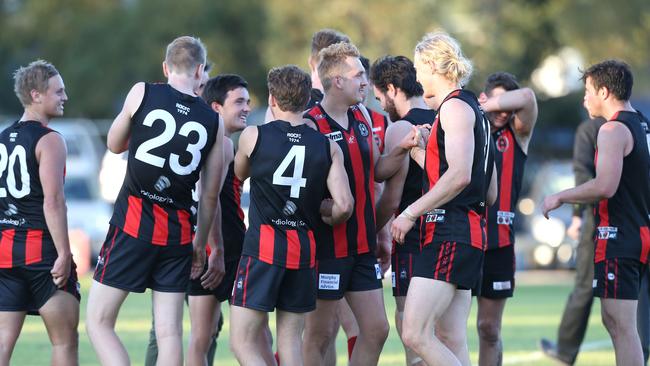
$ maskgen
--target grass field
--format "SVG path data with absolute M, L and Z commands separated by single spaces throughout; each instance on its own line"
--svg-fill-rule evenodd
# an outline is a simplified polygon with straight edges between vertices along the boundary
M 550 272 L 543 273 L 523 274 L 523 279 L 519 280 L 515 297 L 508 302 L 503 322 L 504 364 L 511 365 L 555 365 L 552 361 L 543 357 L 536 346 L 540 337 L 555 337 L 557 325 L 571 285 L 571 278 L 565 274 Z M 118 332 L 128 350 L 134 365 L 143 365 L 150 324 L 150 293 L 130 295 L 123 306 L 117 326 Z M 30 316 L 25 323 L 24 328 L 13 355 L 12 365 L 45 365 L 49 363 L 49 342 L 40 318 Z M 577 365 L 611 365 L 615 363 L 613 350 L 607 334 L 600 321 L 600 305 L 595 301 L 585 342 L 585 349 L 579 356 Z M 385 287 L 385 298 L 391 329 L 390 335 L 380 358 L 380 365 L 391 366 L 404 365 L 403 350 L 393 323 L 394 304 L 388 283 Z M 84 320 L 85 300 L 91 280 L 87 277 L 82 280 L 83 297 L 81 306 L 82 310 L 80 328 L 80 365 L 99 365 L 85 331 Z M 228 349 L 228 324 L 227 320 L 219 340 L 215 365 L 238 365 Z M 478 343 L 475 329 L 476 307 L 473 303 L 473 310 L 468 324 L 469 346 L 473 363 L 477 364 L 478 352 Z M 343 366 L 346 362 L 346 345 L 342 330 L 337 340 L 337 347 L 339 351 L 338 364 Z M 184 335 L 186 339 L 189 333 L 189 316 L 186 311 L 184 319 Z M 542 285 L 538 283 L 554 283 Z

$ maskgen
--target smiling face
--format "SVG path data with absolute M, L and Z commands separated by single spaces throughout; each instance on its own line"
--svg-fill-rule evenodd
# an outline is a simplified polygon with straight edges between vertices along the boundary
M 48 87 L 44 93 L 37 93 L 36 99 L 34 101 L 39 103 L 43 114 L 48 117 L 61 117 L 64 113 L 64 104 L 68 99 L 68 98 L 65 92 L 65 86 L 60 75 L 54 75 L 48 81 Z
M 388 114 L 391 121 L 397 121 L 403 118 L 399 114 L 396 108 L 394 100 L 387 92 L 383 92 L 377 88 L 378 87 L 373 86 L 376 99 L 378 100 L 380 104 L 382 109 Z
M 342 93 L 350 99 L 350 105 L 352 105 L 363 102 L 367 93 L 368 82 L 365 76 L 365 71 L 358 57 L 352 57 L 348 56 L 345 60 L 344 64 L 342 68 L 344 71 L 337 78 L 341 79 L 340 85 Z
M 218 111 L 222 116 L 224 120 L 224 126 L 229 133 L 232 133 L 243 130 L 246 126 L 247 118 L 251 110 L 250 105 L 250 97 L 247 88 L 242 87 L 238 87 L 227 92 L 223 106 L 219 106 Z

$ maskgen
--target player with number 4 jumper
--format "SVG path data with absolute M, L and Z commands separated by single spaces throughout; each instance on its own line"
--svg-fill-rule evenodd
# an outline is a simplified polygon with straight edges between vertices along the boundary
M 223 171 L 223 127 L 219 116 L 194 92 L 201 82 L 206 61 L 206 51 L 200 40 L 183 35 L 168 45 L 163 70 L 168 79 L 166 84 L 136 83 L 128 94 L 122 110 L 111 125 L 107 140 L 108 147 L 114 154 L 129 150 L 126 176 L 115 206 L 110 228 L 100 254 L 88 300 L 87 313 L 87 330 L 100 362 L 105 365 L 126 365 L 130 363 L 128 355 L 114 330 L 118 311 L 129 292 L 144 292 L 147 287 L 153 289 L 153 308 L 159 353 L 158 364 L 182 365 L 182 318 L 183 300 L 190 276 L 194 279 L 203 273 L 206 254 L 205 247 L 218 200 L 219 188 Z M 192 191 L 201 173 L 201 193 L 196 234 L 192 240 L 195 223 L 191 213 Z M 203 276 L 210 276 L 210 265 Z

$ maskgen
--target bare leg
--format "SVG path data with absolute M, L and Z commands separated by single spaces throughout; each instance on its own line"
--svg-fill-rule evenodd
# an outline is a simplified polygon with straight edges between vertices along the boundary
M 415 352 L 425 361 L 428 366 L 460 366 L 461 364 L 459 360 L 450 349 L 437 338 L 434 333 L 436 323 L 445 312 L 451 303 L 456 293 L 456 287 L 452 284 L 436 280 L 418 277 L 413 277 L 410 283 L 405 305 L 402 334 L 403 343 Z
M 128 294 L 128 292 L 105 285 L 93 280 L 92 284 L 88 297 L 86 316 L 86 329 L 91 342 L 99 360 L 102 365 L 126 366 L 130 364 L 128 353 L 115 332 L 115 324 L 121 306 Z
M 636 327 L 636 318 L 637 300 L 601 299 L 601 310 L 602 320 L 612 339 L 614 346 L 616 358 L 616 364 L 620 366 L 639 366 L 643 365 L 643 355 L 638 333 Z
M 237 306 L 231 306 L 230 313 L 230 342 L 231 348 L 239 363 L 244 366 L 267 366 L 267 362 L 262 354 L 269 353 L 272 355 L 272 350 L 268 347 L 268 343 L 260 344 L 260 334 L 262 334 L 267 326 L 267 313 Z
M 389 326 L 387 321 L 383 299 L 383 290 L 380 288 L 376 290 L 352 292 L 347 292 L 345 296 L 356 319 L 359 327 L 359 334 L 350 361 L 350 365 L 376 365 L 383 346 L 388 336 Z
M 0 314 L 0 366 L 9 366 L 11 355 L 20 333 L 27 312 L 10 312 L 2 311 Z
M 77 327 L 79 322 L 79 301 L 72 294 L 59 290 L 38 310 L 45 324 L 52 347 L 52 359 L 51 364 L 64 366 L 73 365 L 78 365 L 78 342 L 79 340 Z
M 471 295 L 470 290 L 460 290 L 456 289 L 451 303 L 438 320 L 435 327 L 435 333 L 438 337 L 456 357 L 463 366 L 471 366 L 467 342 L 467 321 L 471 306 Z
M 303 352 L 303 361 L 305 365 L 322 366 L 329 346 L 338 331 L 339 324 L 337 320 L 335 322 L 338 304 L 338 300 L 322 300 L 318 299 L 316 305 L 316 309 L 306 315 L 302 350 Z
M 206 296 L 189 296 L 188 298 L 190 313 L 191 329 L 186 364 L 188 366 L 205 366 L 208 364 L 207 355 L 209 348 L 215 334 L 220 312 L 219 301 L 212 295 Z
M 303 365 L 302 356 L 302 332 L 304 328 L 304 322 L 305 315 L 301 314 L 282 311 L 276 311 L 277 320 L 277 343 L 278 351 L 282 366 L 299 366 Z
M 338 319 L 345 333 L 348 343 L 348 358 L 350 358 L 357 338 L 359 334 L 359 327 L 352 311 L 345 298 L 339 301 L 339 305 L 338 309 L 337 314 Z M 332 344 L 335 345 L 335 338 Z
M 395 324 L 399 335 L 401 340 L 402 332 L 402 325 L 403 319 L 404 309 L 406 298 L 405 296 L 399 296 L 395 297 L 396 303 L 395 320 Z M 411 349 L 404 345 L 406 361 L 406 365 L 421 366 L 426 366 L 420 357 L 415 354 Z
M 500 334 L 503 314 L 506 302 L 506 299 L 491 299 L 483 297 L 477 297 L 478 309 L 477 322 L 477 326 L 479 337 L 479 366 L 488 366 L 493 365 L 500 366 L 502 363 L 503 346 Z
M 182 324 L 184 300 L 184 293 L 153 291 L 153 304 L 155 323 L 155 329 L 157 338 L 158 352 L 157 366 L 172 365 L 181 365 L 183 361 L 182 330 Z

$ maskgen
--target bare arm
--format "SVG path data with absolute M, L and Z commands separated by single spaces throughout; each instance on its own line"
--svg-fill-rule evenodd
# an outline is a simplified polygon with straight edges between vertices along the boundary
M 538 110 L 535 93 L 529 88 L 523 88 L 509 91 L 502 94 L 489 98 L 481 105 L 486 112 L 503 111 L 514 111 L 514 118 L 512 125 L 514 131 L 518 142 L 525 153 L 527 153 L 529 141 L 535 124 L 537 119 Z
M 127 96 L 122 109 L 113 122 L 108 132 L 107 139 L 107 146 L 110 151 L 117 154 L 121 153 L 127 150 L 131 131 L 131 119 L 139 107 L 144 97 L 145 85 L 143 82 L 139 82 L 132 87 Z
M 197 222 L 197 230 L 193 242 L 195 259 L 192 264 L 192 278 L 196 279 L 203 272 L 203 268 L 205 256 L 205 247 L 208 240 L 208 236 L 214 217 L 217 208 L 222 180 L 224 161 L 223 151 L 224 129 L 222 117 L 219 115 L 219 125 L 215 142 L 201 171 L 201 193 L 199 198 L 199 202 Z
M 330 141 L 330 152 L 332 161 L 327 178 L 327 186 L 332 198 L 331 213 L 327 215 L 321 211 L 323 221 L 330 225 L 334 225 L 346 221 L 352 214 L 354 206 L 354 199 L 350 190 L 348 178 L 343 161 L 343 155 L 339 146 L 335 143 Z
M 619 185 L 623 167 L 623 158 L 632 150 L 633 140 L 631 133 L 624 125 L 619 122 L 611 122 L 603 125 L 600 129 L 597 140 L 598 156 L 596 167 L 596 177 L 576 187 L 559 192 L 545 198 L 543 204 L 543 213 L 547 217 L 549 212 L 565 203 L 591 203 L 607 198 L 611 198 L 616 192 Z
M 57 133 L 48 133 L 39 140 L 36 146 L 36 155 L 39 166 L 39 176 L 43 191 L 43 208 L 46 224 L 54 243 L 58 257 L 51 271 L 55 284 L 60 287 L 65 285 L 70 272 L 72 258 L 68 234 L 67 219 L 67 209 L 64 194 L 64 176 L 66 157 L 66 147 L 62 136 Z
M 487 203 L 488 207 L 493 205 L 496 201 L 498 196 L 497 175 L 497 173 L 496 164 L 494 164 L 490 181 L 487 194 Z
M 258 134 L 257 126 L 249 126 L 241 133 L 239 141 L 239 147 L 234 159 L 235 161 L 235 173 L 239 180 L 243 182 L 250 176 L 250 157 L 257 142 Z

